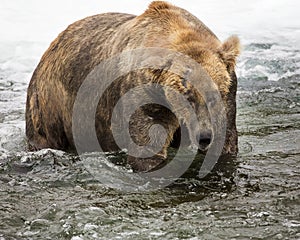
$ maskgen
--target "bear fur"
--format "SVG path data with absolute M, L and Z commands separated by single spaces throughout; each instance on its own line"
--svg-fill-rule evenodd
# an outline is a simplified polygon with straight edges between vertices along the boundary
M 108 13 L 91 16 L 73 23 L 54 40 L 42 57 L 32 77 L 28 88 L 26 110 L 26 133 L 31 149 L 53 148 L 69 151 L 76 151 L 72 133 L 72 111 L 77 91 L 88 74 L 102 61 L 124 51 L 144 47 L 156 47 L 165 48 L 185 54 L 197 61 L 202 66 L 217 85 L 226 107 L 227 119 L 226 139 L 223 150 L 224 154 L 237 154 L 236 105 L 236 99 L 237 79 L 234 71 L 236 60 L 240 50 L 238 37 L 232 36 L 223 43 L 201 21 L 185 10 L 161 1 L 153 1 L 142 15 L 137 16 L 121 13 Z M 180 79 L 167 71 L 158 71 L 146 69 L 131 73 L 115 82 L 106 90 L 107 94 L 101 98 L 97 109 L 95 125 L 98 139 L 103 151 L 115 151 L 119 149 L 114 140 L 110 126 L 110 120 L 113 108 L 120 97 L 133 87 L 153 81 L 172 88 L 183 94 L 189 91 L 188 86 L 184 85 Z M 154 105 L 150 105 L 138 109 L 131 118 L 130 131 L 133 140 L 140 145 L 144 145 L 149 141 L 148 130 L 153 124 L 160 123 L 167 131 L 167 140 L 161 151 L 153 157 L 148 159 L 139 159 L 129 156 L 128 160 L 135 171 L 148 171 L 165 161 L 168 147 L 177 145 L 180 140 L 178 119 L 167 109 Z M 202 98 L 195 93 L 193 98 L 196 103 L 200 103 Z

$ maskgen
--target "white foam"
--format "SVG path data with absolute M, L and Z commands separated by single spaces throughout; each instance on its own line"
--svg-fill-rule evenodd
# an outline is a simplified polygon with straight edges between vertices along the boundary
M 11 1 L 7 0 L 1 2 L 0 14 L 1 30 L 0 40 L 10 41 L 15 40 L 38 41 L 48 42 L 55 38 L 66 26 L 78 19 L 91 15 L 106 12 L 123 12 L 137 14 L 142 13 L 151 1 L 142 1 L 138 0 L 126 1 L 113 0 L 109 1 L 89 0 L 88 3 L 84 0 L 67 0 L 63 1 L 57 0 L 48 1 L 30 0 L 25 1 L 21 0 L 17 0 Z M 237 33 L 245 36 L 258 38 L 265 37 L 267 30 L 271 34 L 286 35 L 287 29 L 290 29 L 290 36 L 295 39 L 300 39 L 300 22 L 298 14 L 300 3 L 298 0 L 266 0 L 262 1 L 258 0 L 248 1 L 226 0 L 228 1 L 216 0 L 207 1 L 191 0 L 187 1 L 173 0 L 172 3 L 186 9 L 195 14 L 198 18 L 202 20 L 214 31 L 222 37 L 226 37 L 229 33 Z

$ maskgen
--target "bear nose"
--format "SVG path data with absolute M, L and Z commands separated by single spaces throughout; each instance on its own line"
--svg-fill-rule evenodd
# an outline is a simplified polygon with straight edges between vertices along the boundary
M 211 142 L 212 138 L 212 132 L 209 130 L 205 130 L 207 131 L 202 131 L 199 135 L 199 146 L 200 150 L 204 151 L 205 149 L 206 151 Z

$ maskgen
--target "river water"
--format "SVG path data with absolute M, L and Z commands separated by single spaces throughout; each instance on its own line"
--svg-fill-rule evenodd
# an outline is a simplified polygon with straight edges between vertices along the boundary
M 193 170 L 170 187 L 152 192 L 127 193 L 108 187 L 94 179 L 75 156 L 59 151 L 47 149 L 32 153 L 26 151 L 24 114 L 27 88 L 31 75 L 41 56 L 51 41 L 70 21 L 101 11 L 101 3 L 92 0 L 89 6 L 81 0 L 75 1 L 70 8 L 70 0 L 60 6 L 56 17 L 52 17 L 59 1 L 44 6 L 36 1 L 4 1 L 0 7 L 0 19 L 4 27 L 0 41 L 0 239 L 70 239 L 74 240 L 87 239 L 300 239 L 300 74 L 300 25 L 296 11 L 300 6 L 296 1 L 268 1 L 245 3 L 233 0 L 222 3 L 216 0 L 204 4 L 202 17 L 199 5 L 201 1 L 191 1 L 185 6 L 178 1 L 173 2 L 188 9 L 206 22 L 222 39 L 232 33 L 239 34 L 243 43 L 243 52 L 239 59 L 237 68 L 238 82 L 238 101 L 237 121 L 239 136 L 239 153 L 236 159 L 224 160 L 207 179 L 197 179 L 193 174 Z M 138 13 L 146 6 L 147 1 L 137 3 L 135 7 L 128 3 L 118 4 L 113 0 L 110 5 L 105 2 L 105 10 L 114 10 Z M 109 165 L 111 160 L 122 159 L 123 153 L 103 158 L 103 162 Z M 215 9 L 219 18 L 212 17 Z M 103 170 L 103 174 L 110 174 Z

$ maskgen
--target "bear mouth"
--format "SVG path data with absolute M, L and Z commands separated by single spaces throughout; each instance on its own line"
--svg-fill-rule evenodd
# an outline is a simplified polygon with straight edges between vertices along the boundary
M 202 138 L 201 140 L 200 138 L 199 145 L 199 150 L 205 152 L 207 151 L 210 145 L 211 141 L 211 139 L 209 138 Z

